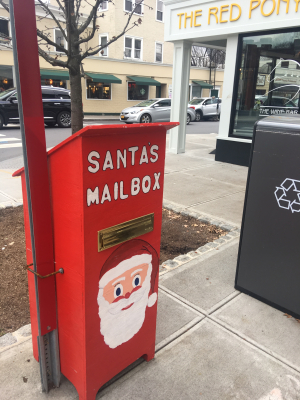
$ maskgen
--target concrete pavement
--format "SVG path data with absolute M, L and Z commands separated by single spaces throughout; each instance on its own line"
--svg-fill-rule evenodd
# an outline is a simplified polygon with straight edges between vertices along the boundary
M 239 236 L 237 230 L 213 246 L 207 246 L 192 259 L 161 270 L 159 289 L 156 353 L 155 359 L 148 363 L 140 360 L 98 393 L 97 399 L 148 400 L 166 399 L 243 400 L 298 400 L 300 391 L 300 347 L 298 343 L 300 325 L 294 318 L 288 318 L 281 312 L 235 290 L 234 283 Z M 188 212 L 197 212 L 213 220 L 239 227 L 241 220 L 247 168 L 214 162 L 214 154 L 216 135 L 187 135 L 187 152 L 181 155 L 167 154 L 164 196 L 167 205 Z M 63 377 L 60 388 L 53 390 L 47 395 L 41 392 L 38 365 L 32 356 L 30 336 L 9 346 L 0 348 L 0 398 L 5 400 L 78 399 L 75 387 Z M 7 184 L 7 195 L 14 194 L 16 202 L 20 195 Z

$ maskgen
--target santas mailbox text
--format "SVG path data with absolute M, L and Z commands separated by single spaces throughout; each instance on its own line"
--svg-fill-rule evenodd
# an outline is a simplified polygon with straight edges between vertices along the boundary
M 100 173 L 103 171 L 117 169 L 126 169 L 128 165 L 139 165 L 158 162 L 159 156 L 157 152 L 159 149 L 158 145 L 151 145 L 149 142 L 148 147 L 145 144 L 141 149 L 137 146 L 130 147 L 127 149 L 117 150 L 113 157 L 111 151 L 106 151 L 104 156 L 97 151 L 93 150 L 88 155 L 88 163 L 89 161 L 88 171 L 92 174 Z M 102 204 L 106 201 L 110 202 L 113 200 L 124 200 L 131 196 L 136 196 L 141 191 L 146 194 L 152 191 L 160 189 L 160 183 L 159 181 L 161 172 L 154 172 L 153 176 L 145 175 L 142 179 L 133 176 L 128 187 L 124 187 L 124 181 L 121 180 L 110 184 L 106 184 L 87 189 L 87 205 L 96 204 Z

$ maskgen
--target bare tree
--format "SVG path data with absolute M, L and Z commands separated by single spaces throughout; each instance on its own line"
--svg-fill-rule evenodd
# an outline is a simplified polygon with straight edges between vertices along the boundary
M 98 54 L 111 44 L 116 41 L 132 28 L 142 23 L 142 19 L 138 17 L 133 21 L 133 15 L 137 9 L 141 7 L 143 0 L 137 0 L 132 6 L 132 11 L 124 13 L 127 20 L 117 36 L 113 36 L 106 44 L 99 44 L 93 47 L 89 47 L 89 42 L 93 39 L 96 33 L 99 29 L 99 19 L 104 18 L 104 14 L 99 11 L 100 5 L 106 0 L 56 0 L 58 12 L 55 13 L 47 0 L 35 0 L 36 5 L 41 8 L 43 12 L 43 16 L 37 16 L 37 21 L 45 22 L 43 29 L 37 29 L 39 55 L 52 65 L 68 69 L 69 70 L 71 94 L 71 113 L 72 135 L 83 127 L 83 115 L 82 96 L 81 77 L 84 76 L 83 61 L 86 57 L 92 56 Z M 60 31 L 62 39 L 60 43 L 53 41 L 52 36 L 52 28 L 46 27 L 46 18 L 51 17 Z M 0 4 L 9 12 L 9 8 L 5 0 L 0 0 Z M 57 54 L 51 54 L 52 47 L 56 48 Z M 83 13 L 87 9 L 89 14 L 85 15 Z
M 200 67 L 206 67 L 206 48 L 201 46 L 192 46 L 191 53 L 191 66 Z
M 192 46 L 191 61 L 191 66 L 204 67 L 210 69 L 210 83 L 214 83 L 212 81 L 212 71 L 214 71 L 214 81 L 215 77 L 216 69 L 224 69 L 226 52 L 223 50 L 203 47 L 201 46 Z

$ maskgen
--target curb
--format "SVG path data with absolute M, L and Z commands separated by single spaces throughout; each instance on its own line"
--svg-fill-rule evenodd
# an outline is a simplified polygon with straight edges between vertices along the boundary
M 21 206 L 23 206 L 23 202 L 16 202 L 12 201 L 10 202 L 0 203 L 0 210 L 2 209 L 15 208 Z
M 27 324 L 20 328 L 16 331 L 11 333 L 8 333 L 0 337 L 0 353 L 10 348 L 20 344 L 30 339 L 31 339 L 31 324 Z
M 91 118 L 83 119 L 83 123 L 91 122 L 108 121 L 120 121 L 119 117 L 112 118 L 114 117 L 110 116 L 104 117 L 106 116 L 99 118 Z

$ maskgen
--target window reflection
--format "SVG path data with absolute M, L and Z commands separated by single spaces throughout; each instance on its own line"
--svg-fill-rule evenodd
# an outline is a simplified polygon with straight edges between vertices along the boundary
M 264 35 L 246 36 L 242 37 L 242 48 L 241 57 L 238 61 L 240 66 L 237 89 L 237 97 L 234 114 L 233 135 L 248 138 L 252 137 L 254 124 L 257 120 L 270 115 L 287 115 L 299 113 L 300 69 L 300 31 Z
M 107 84 L 102 82 L 93 82 L 93 80 L 88 78 L 86 86 L 87 90 L 87 99 L 93 99 L 110 100 L 111 98 L 111 84 Z

